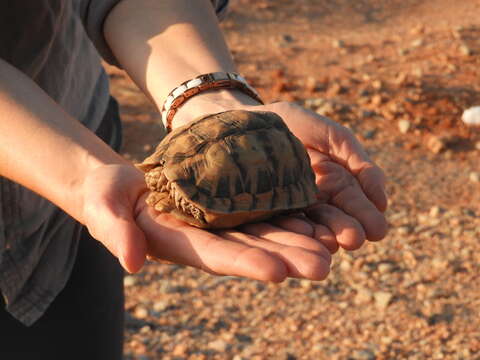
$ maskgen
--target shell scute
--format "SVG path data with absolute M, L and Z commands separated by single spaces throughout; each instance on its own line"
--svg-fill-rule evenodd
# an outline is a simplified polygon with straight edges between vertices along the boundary
M 266 218 L 282 211 L 302 208 L 312 204 L 316 201 L 315 177 L 306 151 L 301 143 L 289 130 L 281 118 L 273 113 L 263 112 L 230 111 L 203 117 L 175 130 L 165 137 L 153 154 L 138 167 L 146 172 L 146 182 L 152 193 L 163 191 L 170 185 L 172 213 L 198 227 L 231 227 L 247 221 L 253 221 Z M 160 199 L 164 202 L 165 196 L 154 195 L 154 199 Z M 150 204 L 156 200 L 149 200 Z

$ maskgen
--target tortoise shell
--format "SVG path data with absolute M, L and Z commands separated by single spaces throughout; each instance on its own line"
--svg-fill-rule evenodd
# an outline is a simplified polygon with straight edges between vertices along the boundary
M 306 207 L 316 202 L 316 193 L 315 176 L 310 164 L 310 159 L 303 145 L 289 130 L 284 122 L 277 114 L 270 112 L 255 112 L 235 110 L 202 117 L 174 130 L 163 139 L 153 154 L 137 166 L 144 172 L 147 185 L 151 191 L 146 202 L 160 212 L 169 212 L 192 225 L 203 228 L 229 228 L 248 222 L 264 220 L 276 214 Z

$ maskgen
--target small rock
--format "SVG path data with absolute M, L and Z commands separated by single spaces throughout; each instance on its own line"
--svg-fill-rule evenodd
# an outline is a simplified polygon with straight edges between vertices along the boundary
M 372 87 L 377 90 L 380 90 L 383 86 L 383 84 L 381 80 L 376 80 L 372 82 Z
M 134 315 L 136 318 L 143 319 L 147 317 L 148 315 L 148 311 L 145 307 L 141 306 L 137 306 L 135 310 Z
M 161 312 L 165 310 L 169 305 L 168 301 L 163 301 L 159 300 L 161 301 L 156 301 L 153 306 L 154 311 L 159 312 Z
M 464 111 L 462 115 L 462 121 L 466 124 L 470 126 L 479 126 L 480 124 L 480 106 L 474 106 Z
M 443 138 L 440 137 L 432 134 L 427 139 L 426 144 L 427 148 L 435 154 L 439 153 L 446 148 L 446 144 Z
M 142 334 L 147 334 L 151 333 L 151 327 L 148 325 L 146 325 L 141 328 L 140 327 L 139 333 Z
M 441 209 L 439 206 L 433 206 L 430 210 L 429 214 L 432 218 L 436 218 L 440 215 Z
M 347 260 L 345 259 L 341 261 L 339 265 L 340 270 L 347 272 L 351 270 L 352 266 L 350 262 Z
M 356 360 L 376 360 L 376 356 L 374 352 L 371 350 L 367 349 L 364 349 L 360 350 L 355 350 L 353 351 L 351 359 Z
M 177 344 L 174 348 L 172 354 L 173 356 L 180 357 L 184 357 L 186 354 L 188 349 L 186 344 Z
M 375 136 L 377 132 L 377 130 L 375 129 L 370 129 L 372 130 L 367 130 L 363 132 L 363 135 L 364 139 L 373 139 Z
M 423 71 L 421 67 L 416 67 L 412 70 L 412 74 L 417 77 L 420 78 L 423 76 Z
M 397 229 L 397 234 L 403 236 L 408 235 L 410 234 L 412 230 L 410 226 L 404 225 L 403 226 L 399 226 Z
M 471 182 L 480 182 L 480 173 L 478 172 L 472 172 L 469 174 L 469 178 Z
M 355 304 L 359 305 L 364 304 L 370 303 L 371 302 L 373 298 L 372 293 L 370 290 L 363 288 L 359 288 L 358 290 L 357 288 L 357 293 L 354 299 Z
M 377 291 L 379 292 L 374 293 L 375 304 L 378 308 L 383 310 L 384 309 L 389 305 L 393 296 L 391 293 L 382 291 Z
M 321 106 L 318 107 L 316 111 L 316 113 L 322 116 L 326 116 L 333 113 L 334 112 L 334 108 L 332 104 L 330 102 L 326 102 Z
M 465 56 L 469 56 L 473 53 L 471 49 L 468 45 L 464 44 L 462 44 L 459 49 L 461 54 Z
M 392 272 L 393 268 L 394 268 L 392 264 L 388 263 L 382 263 L 378 265 L 377 269 L 380 274 L 384 274 Z
M 327 102 L 327 100 L 323 98 L 308 98 L 310 99 L 306 99 L 304 104 L 305 106 L 306 107 L 314 110 L 321 106 Z
M 375 94 L 377 95 L 372 96 L 371 100 L 371 104 L 375 106 L 378 106 L 382 104 L 383 102 L 383 97 L 379 94 Z
M 221 353 L 224 353 L 228 345 L 225 341 L 221 339 L 218 339 L 209 343 L 208 344 L 208 348 L 211 349 L 212 349 Z
M 137 282 L 137 278 L 134 276 L 129 275 L 124 277 L 124 285 L 125 287 L 129 287 L 134 286 Z
M 398 126 L 399 130 L 402 134 L 406 134 L 409 130 L 411 126 L 411 122 L 408 120 L 403 119 L 398 121 Z
M 301 287 L 305 289 L 306 290 L 310 290 L 312 287 L 312 283 L 311 281 L 306 279 L 302 279 L 301 281 L 300 279 L 300 283 Z
M 423 39 L 421 38 L 414 40 L 411 44 L 412 47 L 415 48 L 421 47 L 424 43 Z
M 334 39 L 332 42 L 332 46 L 335 48 L 344 48 L 345 46 L 345 42 L 342 40 L 338 39 Z

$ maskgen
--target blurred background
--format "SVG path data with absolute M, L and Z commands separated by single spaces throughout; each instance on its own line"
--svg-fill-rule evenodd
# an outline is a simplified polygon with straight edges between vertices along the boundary
M 480 104 L 480 0 L 231 0 L 231 11 L 222 26 L 239 70 L 267 101 L 287 100 L 299 103 L 352 129 L 372 157 L 386 172 L 388 180 L 390 233 L 381 243 L 367 243 L 362 249 L 349 253 L 338 251 L 329 278 L 322 282 L 292 279 L 278 285 L 227 277 L 214 277 L 193 269 L 175 265 L 147 264 L 141 273 L 125 277 L 127 297 L 126 359 L 258 359 L 353 359 L 364 360 L 397 359 L 480 359 L 480 126 L 473 126 L 474 118 L 462 119 L 464 111 Z M 150 153 L 163 136 L 159 114 L 121 70 L 107 66 L 112 82 L 112 92 L 120 102 L 125 131 L 123 156 L 139 162 Z

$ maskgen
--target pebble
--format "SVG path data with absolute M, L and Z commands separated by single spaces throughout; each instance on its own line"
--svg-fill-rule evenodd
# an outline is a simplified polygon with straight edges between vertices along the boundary
M 172 354 L 174 356 L 178 357 L 182 357 L 186 355 L 188 349 L 186 344 L 177 344 L 174 348 Z
M 387 308 L 391 301 L 393 297 L 393 294 L 389 292 L 380 291 L 376 292 L 375 292 L 373 296 L 374 296 L 375 304 L 378 308 L 383 310 L 383 309 Z
M 398 121 L 398 126 L 399 130 L 402 134 L 406 134 L 409 130 L 411 126 L 411 122 L 408 120 L 403 119 Z
M 392 272 L 392 271 L 394 267 L 392 264 L 388 263 L 382 263 L 378 265 L 377 269 L 380 274 L 384 274 Z
M 435 154 L 439 153 L 446 148 L 446 144 L 444 140 L 438 136 L 434 135 L 430 135 L 427 140 L 426 145 L 429 150 Z
M 471 182 L 480 182 L 480 173 L 478 172 L 472 172 L 469 174 L 469 178 Z
M 345 46 L 345 42 L 342 40 L 338 39 L 334 39 L 332 42 L 332 46 L 335 48 L 344 48 Z
M 221 339 L 218 339 L 208 343 L 208 348 L 222 353 L 225 352 L 226 349 L 228 345 L 225 341 Z
M 436 218 L 440 215 L 441 209 L 439 206 L 433 206 L 430 210 L 429 215 L 434 218 Z
M 301 282 L 300 283 L 301 287 L 305 289 L 306 290 L 310 290 L 312 287 L 312 281 L 311 281 L 307 279 L 303 279 L 299 281 Z
M 357 288 L 357 293 L 354 299 L 355 304 L 359 305 L 364 304 L 370 303 L 372 301 L 373 297 L 372 293 L 370 290 L 363 288 L 359 288 L 358 290 Z
M 473 126 L 480 126 L 480 106 L 475 106 L 465 110 L 462 115 L 462 120 L 466 125 Z
M 410 234 L 412 230 L 410 226 L 404 225 L 397 228 L 397 234 L 401 235 L 402 236 L 408 235 Z
M 377 106 L 381 105 L 383 101 L 383 97 L 379 94 L 375 94 L 371 99 L 371 104 L 375 106 Z
M 137 278 L 134 276 L 128 275 L 124 277 L 124 285 L 125 287 L 129 287 L 134 286 L 137 282 Z
M 412 47 L 415 48 L 421 47 L 424 43 L 423 39 L 421 38 L 414 40 L 411 44 Z
M 340 270 L 345 271 L 343 272 L 348 272 L 352 267 L 351 262 L 345 259 L 341 261 L 339 265 Z
M 169 305 L 169 303 L 168 301 L 164 301 L 160 300 L 161 301 L 156 301 L 153 306 L 153 310 L 156 312 L 161 312 L 165 310 Z
M 374 352 L 371 350 L 367 349 L 363 349 L 361 350 L 355 350 L 352 352 L 352 356 L 351 359 L 356 360 L 376 360 L 376 356 Z
M 375 129 L 370 129 L 372 130 L 367 130 L 363 132 L 363 137 L 366 139 L 373 139 L 375 136 L 377 132 L 377 130 Z
M 465 56 L 469 56 L 473 53 L 471 49 L 468 45 L 464 44 L 462 44 L 459 48 L 461 54 Z
M 327 102 L 317 108 L 316 113 L 322 116 L 326 116 L 333 113 L 334 112 L 334 108 L 332 104 L 328 102 Z
M 143 319 L 147 317 L 148 315 L 148 311 L 145 307 L 141 306 L 137 306 L 135 310 L 134 315 L 136 318 Z

